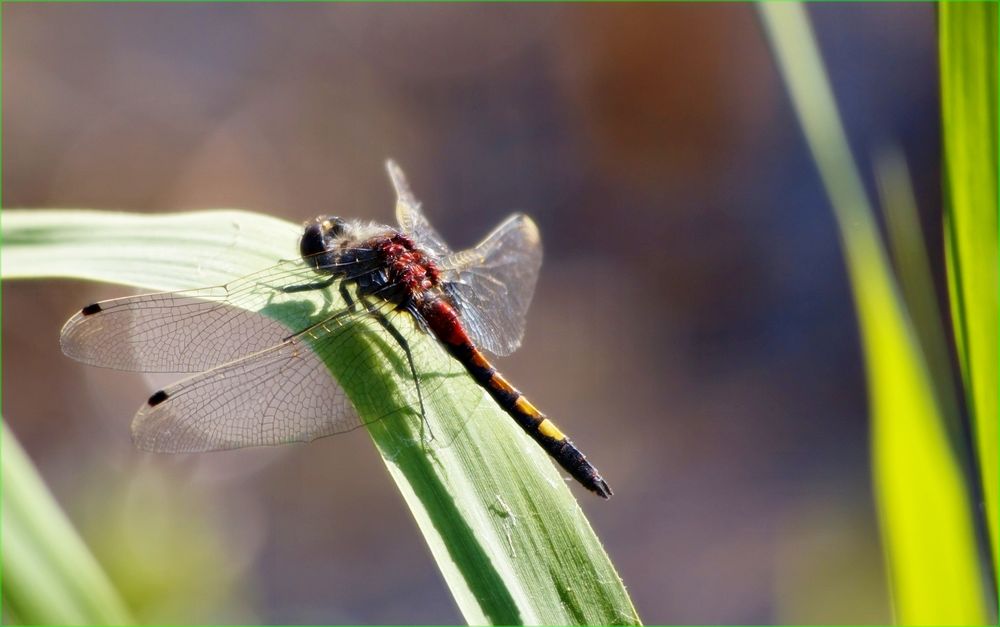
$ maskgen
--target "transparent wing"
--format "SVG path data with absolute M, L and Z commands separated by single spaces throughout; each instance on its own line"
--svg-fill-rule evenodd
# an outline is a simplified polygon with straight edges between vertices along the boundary
M 387 160 L 386 167 L 397 195 L 396 212 L 397 222 L 404 233 L 412 236 L 421 249 L 441 259 L 450 254 L 451 250 L 440 235 L 429 223 L 420 208 L 420 204 L 413 195 L 403 172 L 393 160 Z
M 108 300 L 83 308 L 64 325 L 60 340 L 63 353 L 87 364 L 124 370 L 147 372 L 198 372 L 274 346 L 296 331 L 306 328 L 335 305 L 330 289 L 290 293 L 282 290 L 288 286 L 314 283 L 324 278 L 299 259 L 286 261 L 223 286 L 176 292 L 156 293 Z
M 153 395 L 137 414 L 132 423 L 132 438 L 137 448 L 156 452 L 177 453 L 198 452 L 309 441 L 356 428 L 362 424 L 352 404 L 319 357 L 298 339 L 291 339 L 277 346 L 184 380 Z
M 405 378 L 412 376 L 400 354 L 401 348 L 381 326 L 373 322 L 376 315 L 387 321 L 395 306 L 385 301 L 372 312 L 362 309 L 354 315 L 326 320 L 273 347 L 190 377 L 154 394 L 133 418 L 132 437 L 136 446 L 144 450 L 168 453 L 188 453 L 309 441 L 358 428 L 364 424 L 341 386 L 332 376 L 325 363 L 338 360 L 341 378 L 371 377 L 373 353 L 349 346 L 354 333 L 381 333 L 383 349 L 392 352 L 378 356 L 399 364 L 398 374 Z M 421 398 L 428 403 L 439 394 L 454 394 L 443 387 L 444 378 L 462 375 L 461 365 L 452 364 L 449 371 L 420 377 L 421 396 L 417 396 L 417 378 L 402 394 L 400 409 L 375 420 L 391 417 L 420 420 Z M 462 392 L 456 401 L 473 411 L 484 396 L 481 389 L 475 386 Z M 440 350 L 432 340 L 418 342 L 411 353 L 420 364 L 427 349 Z M 461 422 L 440 434 L 439 445 L 448 445 L 465 425 Z M 366 393 L 382 398 L 391 391 L 373 377 Z
M 529 217 L 516 213 L 503 222 L 475 248 L 455 253 L 443 259 L 440 265 L 445 272 L 446 288 L 458 308 L 463 324 L 475 343 L 494 354 L 501 356 L 510 354 L 519 347 L 524 333 L 525 317 L 533 295 L 542 259 L 542 248 L 538 228 Z

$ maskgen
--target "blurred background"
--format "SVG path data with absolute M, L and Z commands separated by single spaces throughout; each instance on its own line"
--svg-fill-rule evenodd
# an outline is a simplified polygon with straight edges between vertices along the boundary
M 530 213 L 540 225 L 547 255 L 521 350 L 497 364 L 590 455 L 617 492 L 607 503 L 573 486 L 646 623 L 882 623 L 891 618 L 870 486 L 866 399 L 856 323 L 832 215 L 752 6 L 208 5 L 7 5 L 3 7 L 3 206 L 7 208 L 93 208 L 153 212 L 226 207 L 250 208 L 299 222 L 322 212 L 391 222 L 393 195 L 382 164 L 390 156 L 404 167 L 431 220 L 455 248 L 472 244 L 514 209 Z M 165 623 L 459 623 L 463 622 L 411 518 L 365 433 L 354 433 L 300 446 L 188 456 L 161 456 L 133 451 L 127 425 L 155 383 L 144 377 L 86 367 L 60 355 L 60 325 L 85 302 L 130 293 L 121 288 L 65 280 L 3 284 L 3 415 L 139 618 Z M 857 159 L 869 171 L 874 153 L 893 144 L 906 153 L 925 226 L 940 222 L 940 163 L 934 6 L 892 4 L 809 7 Z M 940 261 L 939 238 L 931 234 L 932 259 Z

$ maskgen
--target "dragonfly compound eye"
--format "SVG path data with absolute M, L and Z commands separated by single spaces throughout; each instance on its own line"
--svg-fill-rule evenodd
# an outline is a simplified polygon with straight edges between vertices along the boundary
M 328 237 L 338 237 L 343 234 L 346 226 L 346 221 L 338 217 L 333 217 L 331 216 L 324 220 L 321 224 L 325 234 Z

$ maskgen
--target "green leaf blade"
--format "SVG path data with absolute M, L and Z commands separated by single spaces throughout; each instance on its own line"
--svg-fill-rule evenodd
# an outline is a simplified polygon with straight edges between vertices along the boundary
M 998 323 L 997 44 L 997 4 L 993 2 L 959 3 L 941 2 L 939 12 L 939 54 L 941 70 L 943 140 L 947 185 L 946 256 L 954 331 L 968 404 L 973 418 L 975 440 L 985 500 L 994 574 L 1000 566 L 1000 480 L 998 382 Z
M 3 612 L 8 621 L 11 615 L 24 624 L 105 625 L 126 625 L 135 623 L 121 598 L 57 504 L 11 431 L 3 424 L 0 437 L 3 487 L 1 532 L 2 530 Z
M 961 465 L 948 438 L 946 422 L 926 358 L 879 235 L 873 211 L 852 156 L 823 63 L 803 5 L 771 3 L 758 5 L 791 99 L 836 217 L 855 303 L 865 362 L 870 408 L 874 488 L 896 619 L 899 624 L 988 624 L 990 612 L 983 580 L 974 521 L 975 511 Z

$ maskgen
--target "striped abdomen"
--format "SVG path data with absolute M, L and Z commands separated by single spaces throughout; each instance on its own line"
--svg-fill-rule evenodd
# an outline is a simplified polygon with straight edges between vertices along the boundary
M 561 431 L 543 414 L 536 408 L 494 368 L 473 343 L 464 329 L 453 307 L 445 300 L 438 298 L 426 302 L 420 310 L 429 327 L 448 349 L 451 354 L 463 364 L 477 382 L 482 385 L 497 403 L 551 456 L 572 476 L 584 486 L 604 498 L 609 498 L 613 493 L 597 470 Z

